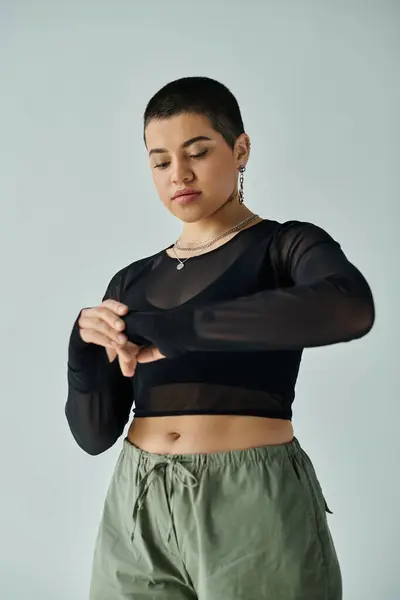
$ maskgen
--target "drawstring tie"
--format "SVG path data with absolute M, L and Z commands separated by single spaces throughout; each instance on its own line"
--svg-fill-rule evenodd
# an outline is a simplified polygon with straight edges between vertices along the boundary
M 145 497 L 149 488 L 161 468 L 165 468 L 165 474 L 169 474 L 170 488 L 167 498 L 169 506 L 170 518 L 170 523 L 166 541 L 169 542 L 173 527 L 173 477 L 176 476 L 183 486 L 188 488 L 192 488 L 198 486 L 198 480 L 183 464 L 179 462 L 177 458 L 173 456 L 166 456 L 161 460 L 156 462 L 153 466 L 144 476 L 139 483 L 138 488 L 138 493 L 133 510 L 133 530 L 131 536 L 131 541 L 133 542 L 135 534 L 136 525 L 138 512 L 143 509 Z M 188 483 L 186 478 L 190 480 Z

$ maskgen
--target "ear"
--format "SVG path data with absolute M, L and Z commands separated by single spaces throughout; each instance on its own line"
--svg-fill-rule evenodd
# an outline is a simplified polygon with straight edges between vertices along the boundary
M 240 166 L 246 166 L 249 159 L 250 153 L 250 140 L 249 136 L 245 133 L 244 133 L 237 137 L 235 142 L 234 153 L 235 160 L 238 170 Z

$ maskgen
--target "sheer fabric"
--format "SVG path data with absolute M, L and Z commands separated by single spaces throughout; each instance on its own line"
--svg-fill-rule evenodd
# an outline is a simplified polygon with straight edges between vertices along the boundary
M 108 285 L 104 298 L 114 298 L 128 305 L 125 332 L 130 340 L 141 345 L 156 345 L 167 358 L 153 363 L 139 364 L 133 379 L 123 378 L 117 363 L 109 364 L 104 349 L 82 342 L 76 321 L 70 338 L 68 375 L 69 391 L 66 409 L 70 425 L 78 442 L 86 449 L 107 449 L 121 434 L 134 402 L 134 412 L 137 417 L 191 414 L 244 414 L 276 418 L 291 419 L 296 383 L 303 349 L 349 341 L 367 334 L 374 322 L 374 304 L 370 287 L 361 273 L 347 258 L 338 243 L 324 230 L 314 224 L 294 221 L 282 224 L 268 219 L 240 232 L 219 248 L 188 260 L 182 270 L 176 270 L 178 262 L 163 250 L 152 256 L 135 262 L 116 273 Z

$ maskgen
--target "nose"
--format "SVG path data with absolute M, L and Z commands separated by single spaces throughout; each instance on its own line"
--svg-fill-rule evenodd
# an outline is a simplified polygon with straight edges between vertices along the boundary
M 192 181 L 193 177 L 193 172 L 189 168 L 187 164 L 183 161 L 177 160 L 172 164 L 171 175 L 171 183 L 175 185 L 179 185 L 182 183 L 186 183 Z

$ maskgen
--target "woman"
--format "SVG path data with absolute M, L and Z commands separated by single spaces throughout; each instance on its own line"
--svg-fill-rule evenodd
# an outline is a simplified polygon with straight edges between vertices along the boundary
M 106 451 L 121 436 L 135 401 L 135 411 L 108 492 L 96 544 L 90 594 L 91 600 L 153 599 L 248 600 L 338 600 L 342 597 L 340 569 L 325 514 L 330 512 L 312 465 L 294 435 L 291 419 L 295 385 L 303 349 L 348 341 L 364 336 L 374 324 L 374 305 L 369 285 L 328 233 L 314 224 L 295 221 L 281 223 L 256 216 L 244 203 L 243 176 L 251 148 L 235 98 L 223 84 L 205 77 L 182 78 L 163 87 L 149 102 L 144 117 L 145 142 L 157 192 L 167 209 L 184 224 L 177 243 L 124 267 L 112 277 L 100 306 L 82 309 L 74 325 L 69 345 L 67 419 L 76 441 L 90 455 Z

